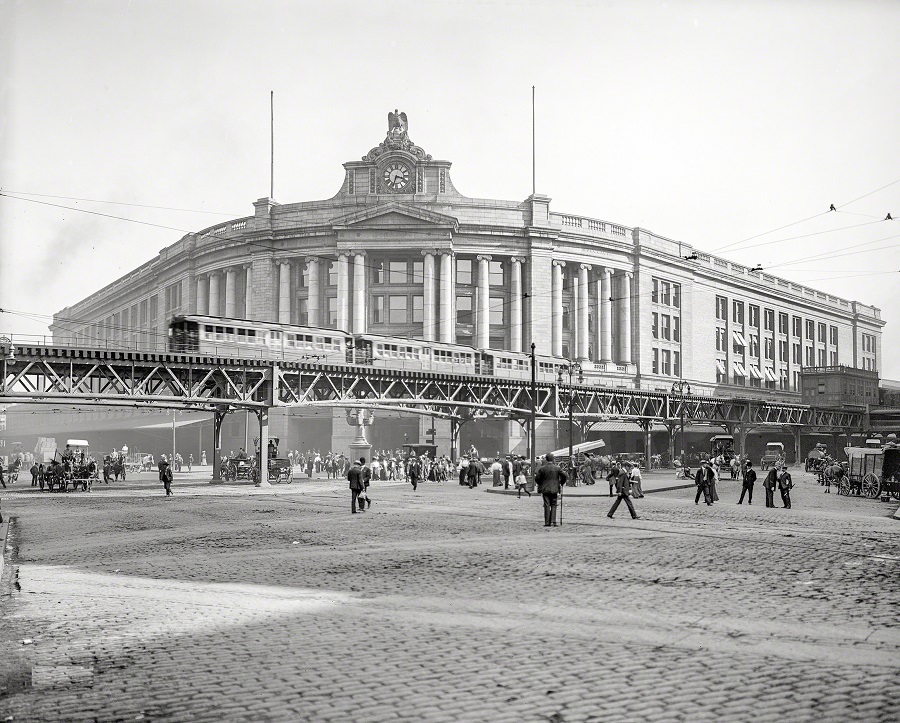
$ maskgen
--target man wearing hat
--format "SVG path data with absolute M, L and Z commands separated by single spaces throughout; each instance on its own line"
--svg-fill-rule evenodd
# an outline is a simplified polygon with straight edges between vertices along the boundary
M 742 489 L 738 504 L 742 504 L 746 492 L 748 496 L 748 504 L 752 504 L 753 487 L 757 477 L 755 470 L 752 469 L 752 463 L 749 459 L 746 460 L 743 475 Z
M 707 506 L 713 505 L 710 493 L 710 486 L 714 478 L 714 473 L 708 459 L 703 459 L 695 476 L 695 483 L 697 487 L 697 492 L 695 498 L 695 504 L 699 504 L 699 500 L 702 495 Z
M 173 480 L 173 476 L 171 467 L 164 456 L 158 463 L 159 475 L 159 480 L 163 483 L 166 494 L 167 497 L 173 495 L 171 488 L 171 484 Z
M 769 470 L 766 478 L 763 483 L 766 497 L 766 507 L 774 508 L 774 493 L 777 483 L 779 469 L 778 468 L 778 464 L 774 464 Z
M 568 475 L 555 462 L 555 458 L 552 452 L 546 455 L 545 462 L 537 471 L 535 478 L 538 490 L 543 495 L 544 509 L 544 526 L 557 526 L 556 515 L 558 496 L 568 480 Z

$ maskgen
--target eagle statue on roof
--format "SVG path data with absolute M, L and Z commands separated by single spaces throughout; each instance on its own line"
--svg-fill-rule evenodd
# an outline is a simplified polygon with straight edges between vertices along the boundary
M 408 122 L 406 112 L 399 112 L 396 110 L 388 113 L 388 133 L 404 135 L 408 132 Z

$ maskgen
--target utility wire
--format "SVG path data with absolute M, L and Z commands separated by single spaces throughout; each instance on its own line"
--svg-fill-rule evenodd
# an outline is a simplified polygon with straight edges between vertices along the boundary
M 18 196 L 31 196 L 43 198 L 51 198 L 115 205 L 182 212 L 200 214 L 228 216 L 231 217 L 240 217 L 242 214 L 223 212 L 219 212 L 152 205 L 125 202 L 64 196 L 59 195 L 14 191 L 6 191 L 6 194 L 15 194 Z

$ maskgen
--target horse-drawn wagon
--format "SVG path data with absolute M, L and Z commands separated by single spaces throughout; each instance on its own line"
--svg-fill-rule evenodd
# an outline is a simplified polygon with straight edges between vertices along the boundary
M 842 477 L 838 486 L 839 494 L 846 495 L 855 494 L 877 499 L 883 492 L 900 498 L 900 446 L 890 445 L 881 448 L 875 447 L 846 447 L 845 452 L 848 458 L 847 474 Z

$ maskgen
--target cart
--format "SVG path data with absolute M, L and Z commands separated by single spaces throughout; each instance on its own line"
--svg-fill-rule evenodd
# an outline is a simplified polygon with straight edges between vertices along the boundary
M 780 442 L 768 442 L 764 453 L 761 459 L 761 466 L 764 471 L 777 464 L 781 464 L 785 462 L 784 449 L 784 444 Z
M 284 483 L 291 484 L 293 480 L 293 467 L 289 459 L 285 459 L 277 458 L 268 460 L 268 476 L 269 482 L 278 483 Z
M 221 473 L 223 481 L 235 481 L 240 480 L 255 481 L 257 475 L 255 469 L 254 460 L 247 458 L 228 458 L 222 466 Z
M 883 493 L 900 498 L 900 446 L 890 445 L 882 448 L 866 447 L 846 447 L 845 449 L 849 462 L 848 474 L 840 481 L 838 492 L 842 495 L 856 494 L 874 499 Z

